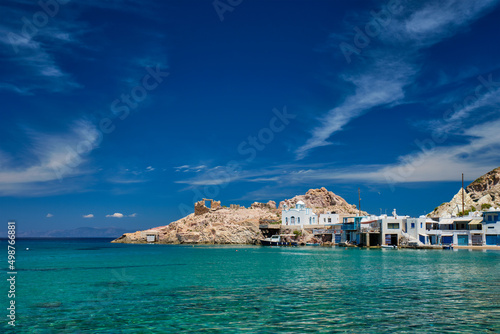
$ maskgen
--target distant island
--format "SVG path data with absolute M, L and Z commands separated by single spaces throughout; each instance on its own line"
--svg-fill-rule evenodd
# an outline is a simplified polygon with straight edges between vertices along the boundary
M 36 230 L 20 231 L 16 234 L 18 238 L 114 238 L 118 235 L 126 233 L 131 231 L 122 228 L 108 227 L 103 228 L 85 227 L 79 227 L 79 228 L 64 230 L 58 230 L 40 231 Z

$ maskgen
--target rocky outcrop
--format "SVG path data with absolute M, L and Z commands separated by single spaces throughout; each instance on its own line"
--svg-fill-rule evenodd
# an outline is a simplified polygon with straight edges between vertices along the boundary
M 466 190 L 474 201 L 481 204 L 486 203 L 493 205 L 500 205 L 500 167 L 487 173 L 476 180 L 466 187 Z
M 314 213 L 318 214 L 329 212 L 333 212 L 341 214 L 358 214 L 358 211 L 355 205 L 351 205 L 341 197 L 323 187 L 319 189 L 311 189 L 307 191 L 305 195 L 299 195 L 289 199 L 280 202 L 279 209 L 283 209 L 284 204 L 289 208 L 294 206 L 299 201 L 303 201 L 307 207 L 312 208 Z M 361 210 L 361 215 L 367 215 L 367 213 Z
M 491 171 L 480 177 L 466 187 L 464 193 L 464 209 L 465 213 L 483 210 L 492 207 L 496 207 L 500 206 L 500 167 Z M 450 202 L 446 202 L 435 208 L 428 216 L 437 217 L 445 217 L 456 216 L 462 213 L 462 187 Z
M 274 201 L 269 201 L 266 203 L 255 202 L 251 204 L 251 208 L 255 208 L 272 209 L 272 210 L 276 209 L 276 202 Z
M 314 213 L 332 212 L 354 214 L 358 213 L 356 207 L 347 203 L 343 198 L 325 189 L 310 189 L 305 195 L 301 195 L 281 202 L 279 208 L 276 208 L 276 202 L 272 201 L 265 203 L 254 202 L 249 209 L 238 205 L 230 205 L 230 208 L 222 207 L 219 201 L 207 199 L 195 203 L 195 212 L 179 220 L 167 225 L 133 233 L 127 233 L 112 242 L 119 243 L 147 243 L 147 235 L 155 237 L 155 242 L 169 244 L 254 244 L 264 237 L 259 228 L 259 223 L 266 224 L 280 223 L 281 211 L 285 203 L 289 206 L 293 206 L 300 200 L 304 201 L 308 207 L 313 208 Z M 308 242 L 316 242 L 313 236 L 305 232 L 297 240 Z M 205 205 L 209 201 L 210 207 Z
M 446 202 L 435 208 L 429 215 L 435 217 L 448 217 L 460 215 L 458 214 L 462 212 L 462 187 L 458 192 L 452 199 L 450 202 Z M 475 203 L 470 196 L 465 190 L 464 193 L 464 211 L 470 210 L 476 210 L 471 208 L 475 206 Z
M 191 214 L 166 226 L 158 227 L 148 230 L 125 234 L 121 237 L 113 241 L 120 243 L 145 243 L 147 234 L 156 234 L 158 237 L 158 243 L 175 244 L 253 244 L 263 237 L 259 229 L 259 220 L 264 219 L 271 221 L 276 221 L 280 219 L 275 211 L 261 208 L 241 208 L 236 210 L 228 208 L 221 208 L 214 211 L 210 211 L 200 215 Z

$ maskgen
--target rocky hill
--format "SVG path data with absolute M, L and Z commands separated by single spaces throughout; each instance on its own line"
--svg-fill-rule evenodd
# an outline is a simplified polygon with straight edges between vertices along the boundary
M 154 228 L 148 230 L 125 234 L 112 242 L 131 243 L 146 243 L 146 234 L 152 234 L 157 233 L 159 239 L 159 243 L 174 244 L 253 244 L 263 237 L 259 229 L 259 221 L 266 219 L 272 221 L 279 221 L 279 217 L 275 209 L 267 208 L 244 208 L 240 207 L 235 209 L 227 208 L 221 208 L 214 210 L 210 210 L 205 213 L 197 214 L 193 213 L 183 218 L 168 225 Z
M 466 187 L 464 193 L 464 207 L 465 213 L 488 209 L 490 207 L 495 207 L 500 206 L 500 167 L 491 171 L 480 177 Z M 446 217 L 459 215 L 462 211 L 462 187 L 450 202 L 446 202 L 435 208 L 428 216 L 437 217 Z
M 259 228 L 259 223 L 281 223 L 281 209 L 286 202 L 290 207 L 300 200 L 305 202 L 307 206 L 313 208 L 314 212 L 318 214 L 329 211 L 340 213 L 357 214 L 356 207 L 347 203 L 343 198 L 322 188 L 309 190 L 305 195 L 298 196 L 281 202 L 278 210 L 274 201 L 266 203 L 253 203 L 249 209 L 238 205 L 232 205 L 228 208 L 221 206 L 220 201 L 207 200 L 211 205 L 205 206 L 205 200 L 196 203 L 194 208 L 195 212 L 179 220 L 167 225 L 133 233 L 127 233 L 112 242 L 120 243 L 146 243 L 147 235 L 154 235 L 159 243 L 172 244 L 254 244 L 264 237 Z
M 319 189 L 311 189 L 307 191 L 305 195 L 299 195 L 289 199 L 280 202 L 279 209 L 282 209 L 285 204 L 288 208 L 296 206 L 294 205 L 299 201 L 303 201 L 306 205 L 306 207 L 312 208 L 314 213 L 318 214 L 329 212 L 334 212 L 340 214 L 358 214 L 358 211 L 355 205 L 348 204 L 346 200 L 323 187 Z M 367 215 L 367 213 L 361 210 L 361 215 Z
M 482 176 L 476 180 L 466 187 L 466 190 L 472 200 L 478 204 L 482 204 L 486 203 L 492 205 L 500 206 L 500 166 Z

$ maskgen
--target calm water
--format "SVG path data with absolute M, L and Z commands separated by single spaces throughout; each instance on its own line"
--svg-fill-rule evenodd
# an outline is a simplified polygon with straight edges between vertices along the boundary
M 17 268 L 17 333 L 176 333 L 180 332 L 235 333 L 313 332 L 366 333 L 433 333 L 500 333 L 500 251 L 377 250 L 309 247 L 297 248 L 271 248 L 252 246 L 184 246 L 111 244 L 106 240 L 61 240 L 18 240 Z M 1 296 L 2 310 L 6 308 L 8 286 L 4 280 Z M 7 332 L 5 310 L 0 331 Z M 8 270 L 5 256 L 1 267 L 4 273 Z M 6 241 L 1 241 L 2 248 L 6 252 Z

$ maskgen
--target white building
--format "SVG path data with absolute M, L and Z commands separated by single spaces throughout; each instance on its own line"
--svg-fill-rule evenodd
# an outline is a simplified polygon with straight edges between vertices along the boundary
M 392 217 L 385 215 L 379 216 L 380 231 L 382 239 L 381 242 L 385 245 L 399 245 L 399 241 L 404 231 L 405 224 L 408 216 L 398 216 L 394 208 Z
M 306 208 L 304 202 L 300 201 L 296 203 L 295 208 L 288 209 L 286 205 L 282 211 L 282 225 L 289 226 L 300 226 L 318 224 L 318 218 L 316 214 L 312 212 L 311 208 Z
M 406 233 L 413 239 L 418 241 L 423 244 L 431 244 L 429 236 L 427 232 L 427 224 L 436 224 L 437 222 L 430 219 L 424 216 L 419 218 L 408 218 L 406 221 Z
M 320 214 L 318 224 L 325 225 L 335 224 L 339 224 L 339 214 L 331 213 L 323 213 L 325 214 Z
M 483 233 L 485 236 L 485 241 L 486 245 L 500 245 L 500 208 L 493 208 L 483 213 L 483 223 L 482 227 L 483 229 Z

